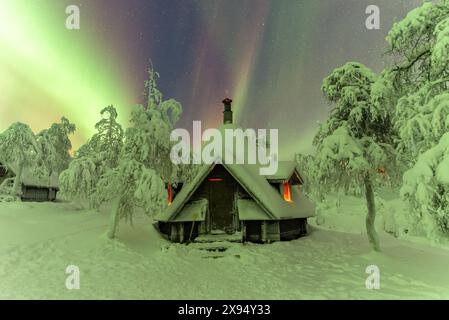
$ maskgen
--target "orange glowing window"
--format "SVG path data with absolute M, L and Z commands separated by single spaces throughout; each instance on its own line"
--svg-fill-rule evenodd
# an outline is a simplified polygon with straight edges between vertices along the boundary
M 209 178 L 208 180 L 212 182 L 219 182 L 224 180 L 221 178 Z
M 168 184 L 168 205 L 170 206 L 172 202 L 172 197 L 173 195 L 172 188 L 171 184 Z
M 291 196 L 291 192 L 290 185 L 288 181 L 285 181 L 283 184 L 283 196 L 284 200 L 288 202 L 292 202 Z

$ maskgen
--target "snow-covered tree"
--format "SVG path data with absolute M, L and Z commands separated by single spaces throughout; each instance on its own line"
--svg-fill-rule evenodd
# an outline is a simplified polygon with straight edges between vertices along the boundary
M 154 170 L 148 169 L 142 164 L 132 159 L 122 159 L 118 167 L 109 171 L 104 174 L 98 183 L 97 187 L 97 191 L 94 196 L 94 204 L 97 208 L 103 203 L 114 199 L 118 199 L 117 206 L 112 214 L 107 237 L 114 238 L 116 233 L 119 221 L 124 219 L 132 224 L 133 215 L 136 207 L 142 208 L 147 215 L 151 216 L 167 205 L 167 192 L 166 194 L 164 183 L 159 176 Z
M 91 196 L 95 189 L 98 179 L 95 163 L 88 157 L 81 157 L 71 161 L 69 168 L 62 172 L 59 177 L 60 191 L 63 198 L 72 200 L 89 202 L 91 200 Z
M 397 118 L 396 127 L 397 125 L 399 136 L 398 149 L 403 159 L 407 161 L 411 167 L 417 159 L 418 155 L 436 145 L 444 134 L 449 131 L 449 93 L 441 93 L 433 97 L 429 93 L 428 87 L 425 86 L 417 92 L 401 99 L 400 100 L 397 107 L 397 113 L 403 115 Z
M 94 207 L 99 208 L 101 204 L 118 198 L 117 208 L 112 213 L 108 236 L 114 238 L 120 218 L 132 222 L 132 216 L 136 207 L 142 207 L 146 213 L 150 215 L 156 210 L 162 208 L 163 203 L 166 203 L 167 193 L 160 172 L 172 173 L 161 169 L 167 168 L 171 171 L 171 165 L 164 163 L 164 153 L 169 146 L 165 136 L 169 137 L 169 126 L 161 120 L 160 113 L 156 110 L 146 110 L 141 106 L 137 106 L 132 113 L 131 122 L 132 126 L 125 131 L 125 142 L 121 153 L 118 167 L 109 170 L 104 173 L 98 183 L 93 198 Z M 155 167 L 161 170 L 156 173 Z
M 103 168 L 100 173 L 104 173 L 108 168 L 115 168 L 118 164 L 120 154 L 123 144 L 124 133 L 122 127 L 117 121 L 117 117 L 118 115 L 116 109 L 111 105 L 105 108 L 100 111 L 102 118 L 100 121 L 96 123 L 95 127 L 97 131 L 89 141 L 89 146 L 92 152 L 99 158 L 101 162 L 99 166 Z
M 389 51 L 394 60 L 394 64 L 391 69 L 392 79 L 392 86 L 400 97 L 397 103 L 394 119 L 398 137 L 396 145 L 400 160 L 409 170 L 404 175 L 402 194 L 411 206 L 410 216 L 413 226 L 428 226 L 433 225 L 428 221 L 435 221 L 440 231 L 445 229 L 445 215 L 441 213 L 446 209 L 443 199 L 448 198 L 448 191 L 438 179 L 438 174 L 434 171 L 441 160 L 438 155 L 442 153 L 444 142 L 443 136 L 449 131 L 449 48 L 449 1 L 445 0 L 437 2 L 424 2 L 423 5 L 413 10 L 401 21 L 395 23 L 387 37 Z M 425 200 L 424 195 L 430 197 Z
M 298 153 L 295 157 L 296 162 L 302 177 L 305 180 L 304 183 L 303 191 L 312 199 L 319 202 L 323 200 L 323 195 L 321 191 L 320 185 L 318 181 L 319 174 L 318 169 L 316 165 L 316 161 L 315 156 L 310 154 L 306 155 Z
M 151 215 L 167 205 L 167 193 L 165 189 L 165 183 L 176 183 L 182 172 L 170 161 L 170 154 L 172 143 L 170 139 L 170 134 L 182 112 L 182 106 L 174 99 L 164 100 L 162 94 L 157 87 L 157 81 L 159 74 L 151 67 L 148 71 L 148 79 L 145 83 L 147 102 L 145 106 L 139 105 L 134 108 L 131 114 L 131 125 L 126 131 L 124 144 L 120 154 L 119 165 L 115 168 L 104 173 L 98 183 L 93 198 L 93 205 L 98 208 L 102 203 L 118 198 L 118 204 L 112 215 L 108 236 L 114 238 L 119 220 L 123 218 L 132 222 L 132 216 L 136 207 L 142 207 L 147 215 Z M 91 146 L 84 148 L 81 152 L 89 153 Z
M 131 127 L 126 130 L 125 137 L 125 144 L 123 150 L 123 155 L 131 158 L 145 165 L 146 167 L 155 169 L 162 176 L 166 179 L 170 177 L 172 168 L 171 161 L 168 157 L 170 150 L 170 143 L 169 139 L 170 131 L 170 126 L 162 120 L 159 110 L 147 109 L 138 104 L 133 110 L 131 116 Z
M 445 94 L 449 87 L 449 1 L 442 1 L 438 3 L 426 2 L 421 6 L 413 10 L 401 21 L 394 24 L 387 37 L 389 52 L 394 59 L 394 64 L 390 71 L 392 76 L 392 86 L 400 98 L 397 104 L 395 116 L 395 126 L 398 133 L 397 149 L 402 162 L 409 168 L 414 165 L 418 155 L 436 145 L 448 127 L 437 118 L 442 119 L 447 111 L 444 100 L 448 98 Z
M 148 80 L 144 83 L 147 90 L 147 102 L 146 106 L 139 105 L 134 108 L 131 117 L 131 122 L 132 126 L 125 131 L 126 142 L 122 153 L 129 158 L 129 154 L 135 160 L 156 171 L 165 182 L 174 182 L 171 178 L 179 176 L 175 171 L 179 169 L 170 161 L 170 152 L 173 144 L 170 140 L 170 134 L 182 113 L 182 108 L 181 104 L 173 99 L 163 100 L 162 93 L 158 90 L 156 81 L 160 75 L 151 68 L 148 71 Z
M 94 154 L 93 149 L 92 149 L 90 144 L 89 143 L 90 140 L 88 140 L 88 141 L 79 147 L 78 150 L 76 150 L 74 154 L 75 158 L 88 157 L 93 155 Z
M 0 135 L 0 162 L 13 166 L 17 168 L 16 176 L 14 181 L 13 192 L 17 195 L 21 195 L 22 191 L 22 178 L 23 170 L 28 167 L 36 167 L 36 163 L 42 158 L 41 151 L 37 142 L 34 134 L 28 125 L 19 122 L 13 124 Z
M 402 88 L 404 93 L 408 93 L 413 92 L 423 84 L 436 77 L 439 77 L 441 72 L 445 72 L 441 68 L 445 63 L 443 62 L 445 53 L 444 50 L 447 34 L 444 33 L 449 15 L 449 4 L 446 0 L 440 3 L 424 2 L 422 6 L 410 11 L 404 19 L 394 24 L 387 36 L 388 51 L 394 59 L 395 65 L 394 69 L 396 78 L 395 84 L 398 88 Z
M 96 123 L 95 127 L 97 131 L 87 143 L 82 146 L 75 154 L 75 158 L 71 163 L 69 168 L 60 174 L 61 195 L 68 199 L 89 201 L 92 206 L 92 194 L 96 191 L 96 186 L 101 176 L 111 169 L 117 167 L 123 145 L 123 139 L 124 135 L 122 127 L 116 120 L 118 115 L 116 109 L 111 105 L 101 110 L 102 119 Z
M 101 110 L 100 112 L 102 119 L 94 125 L 97 131 L 88 142 L 83 145 L 76 151 L 75 156 L 78 157 L 88 157 L 95 163 L 97 170 L 97 176 L 100 176 L 110 169 L 115 168 L 118 164 L 123 145 L 124 132 L 121 126 L 117 121 L 118 114 L 115 108 L 111 105 Z
M 317 148 L 316 161 L 320 180 L 323 186 L 330 185 L 345 187 L 349 185 L 361 184 L 364 186 L 367 205 L 366 227 L 369 241 L 374 250 L 380 250 L 380 246 L 374 223 L 376 213 L 374 188 L 376 183 L 386 176 L 394 158 L 394 151 L 391 145 L 392 141 L 392 134 L 391 115 L 388 109 L 380 103 L 382 96 L 382 78 L 375 75 L 371 70 L 359 63 L 351 62 L 334 70 L 323 82 L 322 90 L 326 99 L 334 106 L 326 123 L 322 124 L 319 131 L 314 140 L 314 144 Z
M 50 175 L 54 173 L 58 175 L 64 170 L 67 169 L 71 159 L 70 151 L 72 146 L 69 135 L 74 133 L 77 127 L 66 118 L 62 116 L 61 122 L 52 124 L 50 128 L 43 130 L 37 134 L 36 139 L 44 156 L 42 160 L 43 163 Z
M 412 232 L 419 234 L 423 232 L 430 238 L 432 238 L 440 233 L 449 234 L 449 133 L 445 133 L 442 137 L 437 145 L 420 155 L 416 164 L 408 171 L 404 175 L 404 184 L 401 190 L 401 195 L 410 205 L 410 211 L 412 215 L 411 224 Z

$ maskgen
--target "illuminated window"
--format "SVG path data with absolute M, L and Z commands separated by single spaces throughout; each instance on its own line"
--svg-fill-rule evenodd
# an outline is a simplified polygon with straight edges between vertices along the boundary
M 172 202 L 172 199 L 173 193 L 171 184 L 169 182 L 168 187 L 168 205 L 170 206 Z
M 289 181 L 285 181 L 283 184 L 283 196 L 284 200 L 288 202 L 292 202 L 291 195 L 291 191 Z

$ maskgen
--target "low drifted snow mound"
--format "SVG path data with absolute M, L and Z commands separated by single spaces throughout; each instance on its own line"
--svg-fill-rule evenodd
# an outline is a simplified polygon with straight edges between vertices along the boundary
M 13 202 L 20 201 L 20 199 L 18 197 L 7 194 L 0 194 L 0 202 Z
M 338 194 L 330 194 L 325 200 L 317 205 L 316 217 L 308 220 L 311 224 L 333 230 L 358 234 L 362 234 L 366 233 L 365 219 L 367 212 L 367 206 L 365 198 Z M 375 200 L 376 204 L 376 228 L 398 237 L 408 234 L 406 216 L 406 207 L 402 200 L 398 197 L 384 197 L 376 196 Z
M 376 219 L 375 223 L 377 232 L 384 232 L 399 239 L 403 239 L 421 243 L 426 243 L 435 246 L 449 247 L 449 239 L 443 234 L 434 233 L 430 235 L 423 232 L 418 233 L 414 226 L 416 222 L 414 218 L 410 213 L 408 204 L 400 197 L 398 193 L 388 189 L 384 189 L 375 197 L 376 209 Z M 367 212 L 367 207 L 365 198 L 345 195 L 341 194 L 330 194 L 324 201 L 317 204 L 316 217 L 309 219 L 310 224 L 325 229 L 356 234 L 366 234 L 365 220 Z
M 0 299 L 308 299 L 410 299 L 417 298 L 434 299 L 449 298 L 449 276 L 446 271 L 449 264 L 449 251 L 438 248 L 397 239 L 385 233 L 381 234 L 382 253 L 371 253 L 365 234 L 332 231 L 311 226 L 309 236 L 290 242 L 279 242 L 267 245 L 245 244 L 233 244 L 217 258 L 205 257 L 204 252 L 191 245 L 172 244 L 161 237 L 148 218 L 142 214 L 135 218 L 134 227 L 121 223 L 116 240 L 108 240 L 106 234 L 110 211 L 107 207 L 100 214 L 93 211 L 75 209 L 65 203 L 0 203 Z M 381 274 L 380 290 L 368 290 L 365 284 L 367 277 L 366 268 L 371 265 L 377 265 Z M 70 265 L 78 266 L 80 273 L 80 289 L 69 290 L 66 286 L 66 268 Z

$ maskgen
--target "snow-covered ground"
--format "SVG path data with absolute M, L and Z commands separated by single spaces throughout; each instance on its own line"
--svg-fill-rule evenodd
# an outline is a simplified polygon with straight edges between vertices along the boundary
M 118 234 L 118 240 L 108 240 L 105 235 L 109 218 L 108 209 L 100 213 L 79 209 L 69 203 L 0 203 L 0 299 L 258 299 L 395 299 L 416 299 L 449 298 L 449 248 L 395 238 L 386 232 L 381 233 L 382 253 L 372 253 L 363 230 L 364 216 L 363 201 L 346 200 L 338 210 L 330 209 L 322 214 L 325 218 L 320 226 L 312 226 L 310 235 L 295 241 L 274 243 L 267 245 L 245 244 L 234 244 L 219 258 L 204 258 L 204 252 L 191 246 L 170 244 L 161 238 L 148 219 L 142 216 L 135 221 L 134 228 L 121 223 Z M 380 268 L 380 290 L 370 290 L 365 287 L 366 267 L 374 264 Z M 64 284 L 68 276 L 65 272 L 67 265 L 77 265 L 80 269 L 80 290 L 68 290 Z

